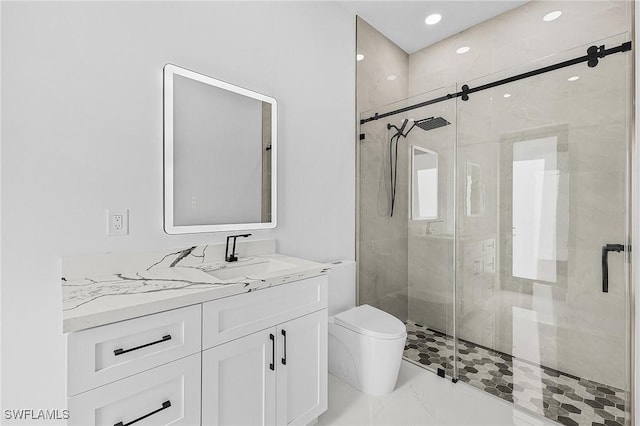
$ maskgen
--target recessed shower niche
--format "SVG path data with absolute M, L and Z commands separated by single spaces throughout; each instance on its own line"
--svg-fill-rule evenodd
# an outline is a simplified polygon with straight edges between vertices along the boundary
M 168 63 L 164 68 L 164 227 L 166 233 L 175 234 L 271 228 L 276 226 L 277 199 L 276 195 L 277 167 L 277 103 L 274 98 Z

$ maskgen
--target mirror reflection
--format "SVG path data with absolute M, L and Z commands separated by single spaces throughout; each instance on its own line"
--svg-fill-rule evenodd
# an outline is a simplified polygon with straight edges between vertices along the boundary
M 412 220 L 421 220 L 438 219 L 438 153 L 415 145 L 411 145 L 411 216 Z
M 484 199 L 483 188 L 481 178 L 481 169 L 480 165 L 472 162 L 466 162 L 466 196 L 465 200 L 466 208 L 466 215 L 471 217 L 474 216 L 481 216 L 484 212 Z

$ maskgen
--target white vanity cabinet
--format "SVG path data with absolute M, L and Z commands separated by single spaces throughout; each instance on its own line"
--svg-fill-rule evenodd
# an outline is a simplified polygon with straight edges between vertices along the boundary
M 202 422 L 203 426 L 222 425 L 307 425 L 327 409 L 327 277 L 321 276 L 238 297 L 228 301 L 217 300 L 203 305 L 203 346 L 211 345 L 203 351 L 202 373 Z
M 67 337 L 67 403 L 70 417 L 66 424 L 71 426 L 186 425 L 305 425 L 312 422 L 327 409 L 327 303 L 327 275 L 321 275 L 288 282 L 257 290 L 70 333 Z

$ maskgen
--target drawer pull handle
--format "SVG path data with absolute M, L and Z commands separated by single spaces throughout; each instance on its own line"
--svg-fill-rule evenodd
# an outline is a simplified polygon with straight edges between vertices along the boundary
M 160 340 L 145 344 L 132 348 L 128 349 L 124 349 L 120 348 L 114 350 L 114 355 L 116 356 L 133 351 L 147 347 L 153 345 L 167 341 L 172 339 L 171 335 L 165 335 Z
M 287 358 L 286 354 L 287 344 L 286 336 L 286 332 L 283 328 L 281 331 L 281 333 L 284 339 L 284 346 L 283 344 L 284 352 L 283 357 L 281 360 L 282 364 L 285 365 L 286 365 L 286 358 Z
M 133 424 L 144 419 L 157 413 L 170 407 L 171 407 L 171 402 L 168 400 L 162 403 L 162 407 L 151 412 L 127 423 L 124 423 L 121 421 L 113 425 L 116 426 L 128 426 Z
M 272 347 L 272 359 L 269 367 L 273 372 L 275 369 L 275 336 L 272 334 L 270 334 L 270 338 Z

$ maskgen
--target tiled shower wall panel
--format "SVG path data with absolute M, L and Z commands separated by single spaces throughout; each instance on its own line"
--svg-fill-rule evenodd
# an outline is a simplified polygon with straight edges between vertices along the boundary
M 407 320 L 407 183 L 407 145 L 400 145 L 397 199 L 394 216 L 390 218 L 390 200 L 387 121 L 381 120 L 361 126 L 360 131 L 366 135 L 365 140 L 357 140 L 358 206 L 358 304 L 367 304 L 383 309 L 403 320 Z M 364 60 L 357 62 L 357 97 L 358 119 L 360 114 L 405 98 L 408 92 L 408 55 L 362 19 L 357 18 L 357 51 L 364 55 Z M 386 79 L 390 75 L 396 75 L 394 80 Z

